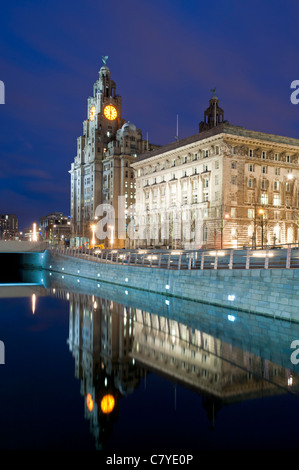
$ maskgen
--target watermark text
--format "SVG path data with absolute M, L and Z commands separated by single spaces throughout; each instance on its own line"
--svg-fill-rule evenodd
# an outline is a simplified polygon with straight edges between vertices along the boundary
M 0 80 L 0 105 L 3 104 L 5 104 L 5 87 L 4 82 Z

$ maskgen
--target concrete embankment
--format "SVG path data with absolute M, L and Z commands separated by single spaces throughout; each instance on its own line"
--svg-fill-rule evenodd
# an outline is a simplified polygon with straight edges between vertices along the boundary
M 279 319 L 288 320 L 299 322 L 299 269 L 257 269 L 247 270 L 243 269 L 229 270 L 172 270 L 135 266 L 117 265 L 106 262 L 100 263 L 46 251 L 43 260 L 43 268 L 58 273 L 74 276 L 74 284 L 81 278 L 91 279 L 120 286 L 127 286 L 132 288 L 187 300 L 193 300 L 226 307 Z

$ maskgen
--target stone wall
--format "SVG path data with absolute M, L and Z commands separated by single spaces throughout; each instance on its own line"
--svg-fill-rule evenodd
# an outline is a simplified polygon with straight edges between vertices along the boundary
M 193 300 L 226 307 L 284 320 L 290 320 L 299 322 L 299 292 L 298 288 L 299 282 L 299 269 L 288 269 L 214 270 L 171 270 L 136 266 L 116 265 L 106 262 L 99 262 L 84 260 L 47 251 L 44 257 L 43 268 L 55 272 L 74 276 L 74 283 L 80 283 L 80 278 L 92 279 L 100 282 L 152 292 L 163 295 L 167 298 L 176 297 L 182 299 Z

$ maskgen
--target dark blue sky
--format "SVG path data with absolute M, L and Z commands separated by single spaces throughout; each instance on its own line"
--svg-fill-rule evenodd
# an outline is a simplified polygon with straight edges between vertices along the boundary
M 231 123 L 251 129 L 299 138 L 299 107 L 290 103 L 290 82 L 299 78 L 299 62 L 298 58 L 299 30 L 298 26 L 299 6 L 297 1 L 215 0 L 211 2 L 196 0 L 105 0 L 31 0 L 0 3 L 0 80 L 4 81 L 6 89 L 6 105 L 0 105 L 0 213 L 11 212 L 18 214 L 21 228 L 51 211 L 62 211 L 69 214 L 69 170 L 76 151 L 76 139 L 82 132 L 82 122 L 86 117 L 87 97 L 92 94 L 92 87 L 98 76 L 102 55 L 109 55 L 108 65 L 123 101 L 123 117 L 137 125 L 152 143 L 165 144 L 173 141 L 176 131 L 176 115 L 179 114 L 179 138 L 196 133 L 211 94 L 210 89 L 215 87 L 227 120 Z

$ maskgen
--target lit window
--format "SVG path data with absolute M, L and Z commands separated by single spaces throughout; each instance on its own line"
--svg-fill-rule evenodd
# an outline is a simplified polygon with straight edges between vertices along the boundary
M 280 196 L 278 194 L 274 194 L 273 199 L 273 205 L 276 206 L 280 206 Z
M 274 181 L 273 185 L 273 189 L 277 191 L 279 190 L 279 181 Z
M 262 193 L 261 196 L 261 204 L 268 204 L 268 194 L 266 193 Z

